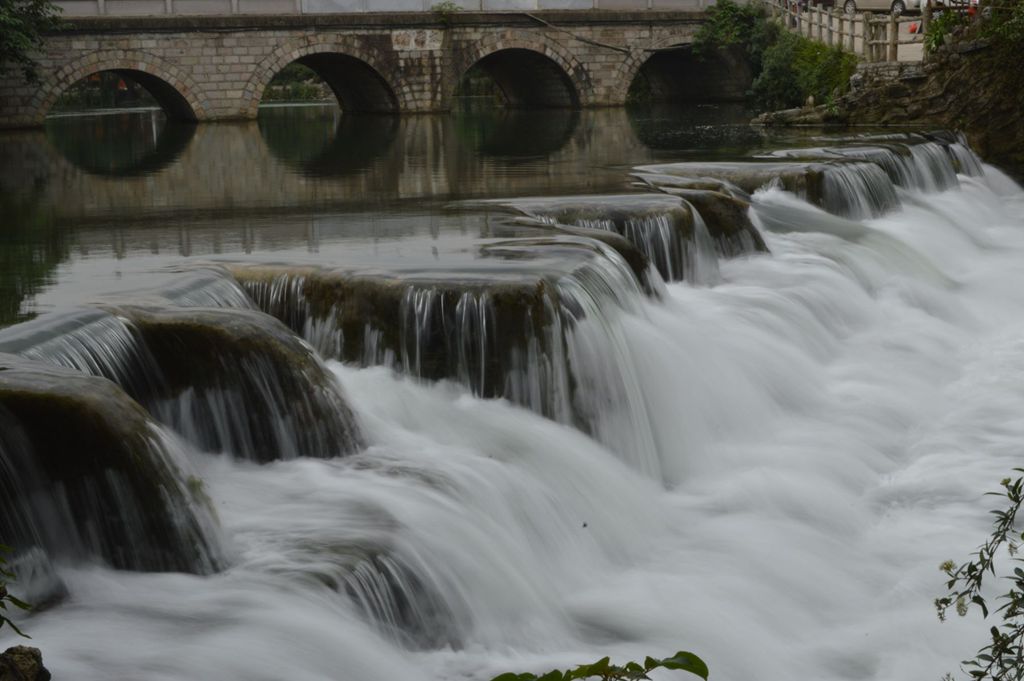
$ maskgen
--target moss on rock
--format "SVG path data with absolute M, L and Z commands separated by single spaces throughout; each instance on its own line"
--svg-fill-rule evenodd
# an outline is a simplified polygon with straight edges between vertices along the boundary
M 228 452 L 259 462 L 302 456 L 328 458 L 353 452 L 362 444 L 355 419 L 336 381 L 309 346 L 275 318 L 254 310 L 214 308 L 149 308 L 122 306 L 110 310 L 128 320 L 161 373 L 158 381 L 151 381 L 152 392 L 135 396 L 162 420 L 205 449 Z
M 54 555 L 98 556 L 116 568 L 158 571 L 210 572 L 218 566 L 217 548 L 207 537 L 211 515 L 201 499 L 194 499 L 145 410 L 109 380 L 0 354 L 0 404 L 4 425 L 0 454 L 7 465 L 0 466 L 0 487 L 8 493 L 1 500 L 0 535 L 21 550 L 38 544 Z

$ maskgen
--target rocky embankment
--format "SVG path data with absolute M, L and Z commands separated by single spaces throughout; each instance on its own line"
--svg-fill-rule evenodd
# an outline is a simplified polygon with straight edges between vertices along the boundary
M 972 40 L 962 34 L 929 55 L 923 64 L 900 63 L 863 65 L 852 78 L 850 91 L 833 104 L 761 114 L 755 122 L 768 125 L 889 125 L 944 128 L 962 131 L 974 149 L 987 161 L 1001 166 L 1019 176 L 1024 175 L 1024 127 L 1019 120 L 1024 107 L 1024 56 L 1011 51 L 997 48 L 983 40 Z

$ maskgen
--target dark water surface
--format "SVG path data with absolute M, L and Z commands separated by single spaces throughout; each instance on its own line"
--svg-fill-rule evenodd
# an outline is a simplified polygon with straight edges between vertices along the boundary
M 470 199 L 631 191 L 630 169 L 637 164 L 662 160 L 740 157 L 782 142 L 746 125 L 746 112 L 709 107 L 691 110 L 487 112 L 405 117 L 344 115 L 332 105 L 267 107 L 254 122 L 191 126 L 169 122 L 157 109 L 52 117 L 44 130 L 3 133 L 0 139 L 0 326 L 78 303 L 108 292 L 159 283 L 158 272 L 186 261 L 232 256 L 366 263 L 366 258 L 437 258 L 446 251 L 457 251 L 472 239 L 494 234 L 507 219 L 493 219 L 479 209 L 454 208 L 451 203 Z

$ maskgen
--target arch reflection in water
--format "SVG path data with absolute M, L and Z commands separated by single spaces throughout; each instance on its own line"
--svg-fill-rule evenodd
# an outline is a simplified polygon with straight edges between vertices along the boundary
M 138 176 L 156 173 L 176 161 L 188 146 L 195 132 L 195 124 L 171 120 L 159 110 L 52 117 L 45 122 L 47 139 L 60 154 L 75 166 L 88 173 L 96 175 L 122 177 Z
M 627 115 L 630 127 L 640 142 L 650 150 L 676 152 L 692 150 L 703 159 L 714 157 L 731 158 L 738 154 L 744 155 L 765 142 L 766 135 L 765 130 L 748 125 L 753 115 L 743 103 L 693 104 L 688 105 L 663 103 L 658 105 L 632 106 L 627 108 Z
M 453 122 L 457 138 L 480 156 L 508 160 L 527 160 L 544 158 L 560 150 L 568 143 L 577 127 L 580 115 L 576 109 L 557 109 L 538 111 L 507 109 L 489 109 L 485 110 L 466 110 L 455 115 Z
M 257 120 L 260 133 L 272 155 L 286 165 L 305 175 L 316 177 L 325 177 L 347 175 L 366 169 L 392 147 L 398 134 L 399 120 L 396 116 L 363 115 L 344 113 L 334 105 L 306 105 L 262 106 Z

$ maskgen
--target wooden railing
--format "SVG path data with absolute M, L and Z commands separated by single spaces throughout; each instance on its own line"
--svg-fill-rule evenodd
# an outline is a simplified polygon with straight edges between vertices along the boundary
M 906 61 L 921 61 L 924 53 L 923 44 L 924 34 L 930 19 L 930 7 L 926 6 L 920 16 L 896 16 L 892 14 L 875 14 L 869 13 L 847 14 L 837 9 L 825 9 L 817 5 L 802 6 L 797 0 L 763 0 L 772 17 L 779 18 L 794 32 L 827 45 L 839 47 L 857 55 L 868 63 Z

